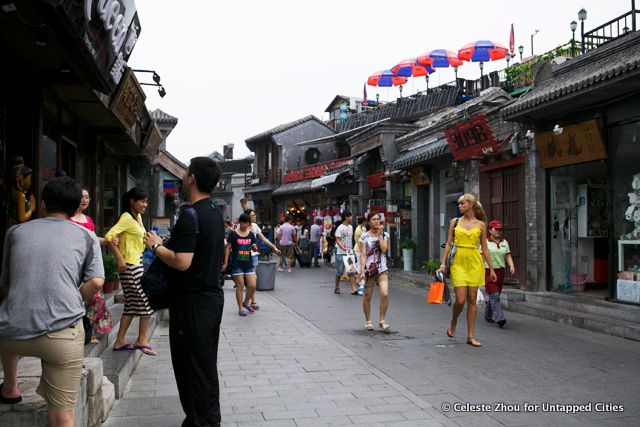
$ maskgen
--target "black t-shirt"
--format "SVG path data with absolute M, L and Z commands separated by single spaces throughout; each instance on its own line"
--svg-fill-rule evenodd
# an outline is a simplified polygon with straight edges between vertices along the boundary
M 249 269 L 253 267 L 252 256 L 251 254 L 252 248 L 257 242 L 255 235 L 250 231 L 248 235 L 243 237 L 238 234 L 237 231 L 233 231 L 228 235 L 227 243 L 231 245 L 232 250 L 229 262 L 232 267 L 239 267 L 245 269 Z
M 172 307 L 181 308 L 204 308 L 216 306 L 219 301 L 223 300 L 223 292 L 219 285 L 220 268 L 223 262 L 224 240 L 224 225 L 222 216 L 212 200 L 208 198 L 195 202 L 192 206 L 197 213 L 198 221 L 197 228 L 194 216 L 188 212 L 182 211 L 172 230 L 171 237 L 166 247 L 178 253 L 195 253 L 190 268 L 183 272 L 169 268 L 168 280 Z

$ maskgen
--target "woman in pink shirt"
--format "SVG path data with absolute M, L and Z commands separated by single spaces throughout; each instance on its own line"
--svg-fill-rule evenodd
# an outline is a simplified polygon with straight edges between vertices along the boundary
M 94 344 L 99 342 L 95 334 L 104 334 L 110 332 L 112 327 L 112 323 L 111 314 L 105 304 L 104 297 L 101 290 L 93 296 L 91 300 L 85 303 L 86 312 L 86 316 L 90 321 L 93 330 L 93 334 L 90 342 Z M 70 218 L 71 221 L 95 233 L 95 225 L 91 217 L 82 213 L 88 208 L 90 201 L 90 196 L 87 188 L 82 186 L 82 198 L 81 203 L 74 216 Z M 102 247 L 106 244 L 104 238 L 98 237 Z

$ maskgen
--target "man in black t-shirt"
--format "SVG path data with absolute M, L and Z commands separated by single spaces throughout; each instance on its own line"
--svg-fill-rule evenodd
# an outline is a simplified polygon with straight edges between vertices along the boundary
M 219 286 L 220 268 L 223 262 L 224 240 L 224 225 L 222 217 L 210 196 L 220 177 L 221 171 L 216 162 L 207 157 L 197 157 L 192 159 L 189 167 L 183 179 L 183 186 L 188 195 L 191 208 L 182 209 L 167 245 L 163 247 L 161 238 L 151 232 L 146 235 L 146 243 L 161 260 L 170 267 L 167 273 L 170 296 L 170 329 L 169 333 L 172 362 L 182 406 L 186 416 L 182 427 L 217 426 L 221 421 L 217 364 L 217 355 L 220 326 L 224 301 L 223 291 Z

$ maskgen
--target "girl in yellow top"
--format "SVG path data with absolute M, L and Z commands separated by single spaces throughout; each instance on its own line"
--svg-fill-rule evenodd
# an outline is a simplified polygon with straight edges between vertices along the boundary
M 467 309 L 467 320 L 468 326 L 467 343 L 475 347 L 480 347 L 481 343 L 474 337 L 476 314 L 476 302 L 478 287 L 485 285 L 485 270 L 482 258 L 484 256 L 488 266 L 491 279 L 496 281 L 496 275 L 493 268 L 487 245 L 486 215 L 480 202 L 471 194 L 464 194 L 458 200 L 458 208 L 462 216 L 458 221 L 452 220 L 449 227 L 448 240 L 445 247 L 443 261 L 439 269 L 444 272 L 445 262 L 453 243 L 456 247 L 454 259 L 450 272 L 450 276 L 456 295 L 452 319 L 447 331 L 448 337 L 454 337 L 458 318 L 464 307 L 466 299 L 468 304 Z M 478 248 L 482 247 L 482 254 Z
M 144 238 L 146 231 L 142 222 L 142 216 L 148 204 L 148 197 L 144 190 L 136 187 L 129 190 L 122 196 L 122 206 L 124 211 L 115 226 L 104 236 L 118 260 L 120 279 L 125 299 L 124 311 L 121 320 L 113 351 L 132 350 L 138 349 L 148 355 L 157 355 L 149 344 L 147 337 L 149 318 L 153 311 L 141 286 L 141 278 L 143 273 L 142 256 L 145 247 Z M 135 344 L 126 343 L 125 336 L 134 316 L 139 316 L 139 332 Z M 111 241 L 116 235 L 120 239 L 117 246 Z

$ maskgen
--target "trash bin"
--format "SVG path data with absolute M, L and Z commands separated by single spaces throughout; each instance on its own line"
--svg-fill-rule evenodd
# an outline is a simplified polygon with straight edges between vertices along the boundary
M 256 270 L 257 280 L 256 289 L 259 291 L 266 291 L 275 289 L 275 281 L 278 261 L 266 260 L 268 261 L 259 261 Z

